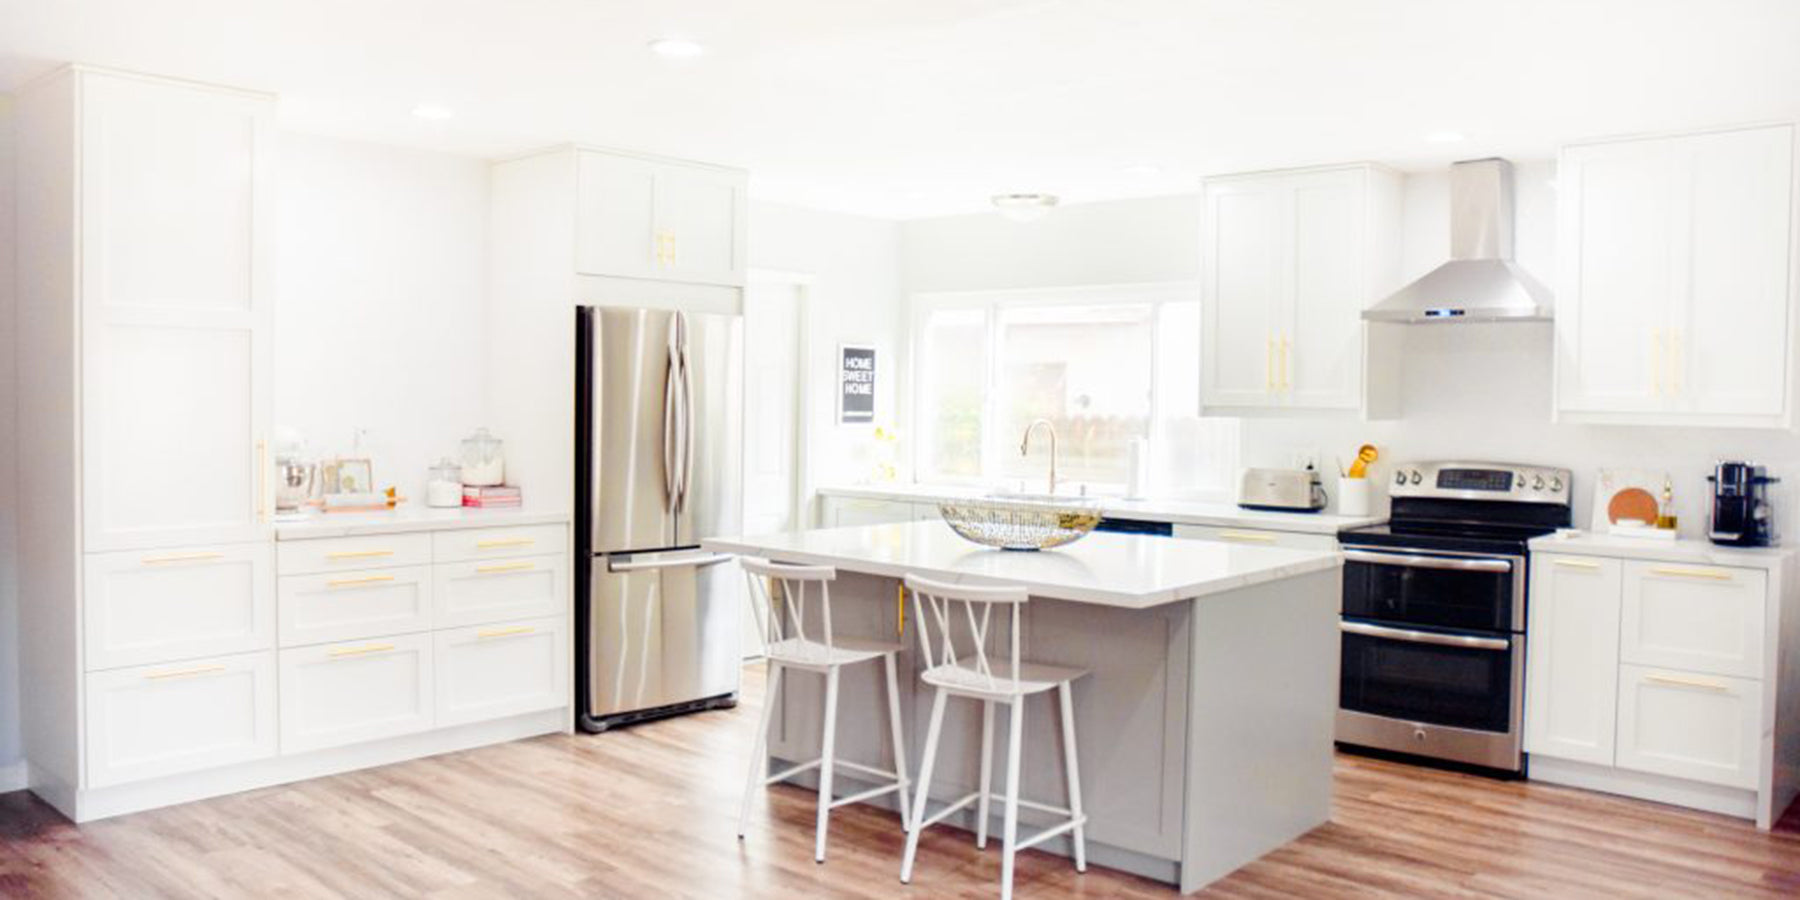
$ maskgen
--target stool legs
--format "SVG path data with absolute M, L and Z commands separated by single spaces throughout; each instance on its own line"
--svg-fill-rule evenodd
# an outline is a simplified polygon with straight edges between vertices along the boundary
M 839 670 L 834 667 L 826 672 L 825 704 L 821 754 L 815 847 L 815 861 L 822 863 L 825 858 L 829 813 L 831 808 L 834 765 L 836 721 Z
M 909 829 L 909 800 L 906 753 L 900 714 L 899 685 L 896 672 L 895 654 L 890 653 L 884 656 L 884 665 L 886 673 L 891 736 L 895 768 L 898 784 L 898 809 L 903 829 Z
M 913 799 L 913 808 L 903 860 L 900 881 L 909 884 L 929 794 L 929 788 L 936 757 L 947 696 L 945 691 L 938 689 L 934 691 L 933 704 L 921 766 L 920 778 Z
M 783 672 L 782 665 L 771 661 L 768 667 L 768 685 L 749 767 L 749 771 L 738 824 L 738 838 L 744 839 L 747 829 L 747 823 L 751 805 L 767 771 L 766 747 Z
M 978 849 L 985 849 L 988 842 L 992 765 L 992 744 L 994 725 L 994 701 L 982 700 L 982 728 L 978 810 L 977 823 L 977 838 L 976 842 Z
M 1063 738 L 1069 809 L 1073 818 L 1078 821 L 1083 820 L 1083 811 L 1076 737 L 1072 704 L 1072 684 L 1065 682 L 1058 687 L 1061 723 Z M 1083 825 L 1076 825 L 1072 833 L 1074 859 L 1077 872 L 1086 872 L 1085 838 Z
M 1009 741 L 1007 764 L 1007 789 L 1004 808 L 1003 861 L 1002 866 L 1002 900 L 1012 899 L 1018 825 L 1018 805 L 1021 776 L 1021 760 L 1024 701 L 1020 696 L 1010 702 Z

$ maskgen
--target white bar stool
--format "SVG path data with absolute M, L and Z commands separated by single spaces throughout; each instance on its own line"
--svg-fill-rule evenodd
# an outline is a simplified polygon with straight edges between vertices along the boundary
M 757 788 L 815 768 L 820 771 L 814 860 L 824 862 L 830 809 L 897 791 L 903 828 L 909 800 L 905 745 L 902 731 L 895 660 L 902 644 L 851 638 L 834 638 L 829 587 L 837 574 L 833 567 L 784 565 L 752 558 L 742 558 L 756 615 L 765 640 L 769 670 L 763 710 L 751 760 L 738 829 L 739 839 L 745 837 L 750 809 Z M 895 771 L 887 771 L 835 758 L 835 746 L 839 677 L 843 667 L 881 659 L 885 669 Z M 825 677 L 824 721 L 820 757 L 768 776 L 766 749 L 779 687 L 788 669 L 816 672 Z M 838 766 L 891 782 L 844 798 L 832 799 L 833 777 Z M 816 586 L 821 621 L 810 637 L 807 630 L 807 586 Z
M 973 587 L 936 582 L 908 575 L 904 586 L 915 594 L 916 618 L 925 667 L 920 679 L 936 689 L 900 876 L 903 883 L 909 883 L 921 830 L 977 802 L 977 847 L 986 848 L 990 800 L 1001 799 L 1005 805 L 1001 897 L 1011 899 L 1017 852 L 1071 831 L 1076 871 L 1086 871 L 1084 822 L 1072 704 L 1072 682 L 1088 673 L 1083 670 L 1022 662 L 1020 658 L 1020 620 L 1028 595 L 1021 587 Z M 979 790 L 957 800 L 927 818 L 925 814 L 946 701 L 951 696 L 975 699 L 983 705 L 983 726 Z M 1020 799 L 1024 699 L 1051 690 L 1058 692 L 1068 799 L 1067 809 Z M 1008 704 L 1010 717 L 1006 795 L 1000 799 L 990 791 L 994 709 L 996 703 Z M 1008 661 L 990 662 L 987 646 L 994 606 L 1010 607 L 1010 655 Z M 1068 819 L 1022 840 L 1018 838 L 1018 809 L 1022 806 Z M 974 655 L 967 660 L 958 658 L 953 620 L 964 619 Z M 934 657 L 930 627 L 937 627 L 938 650 Z M 955 615 L 959 603 L 963 616 Z

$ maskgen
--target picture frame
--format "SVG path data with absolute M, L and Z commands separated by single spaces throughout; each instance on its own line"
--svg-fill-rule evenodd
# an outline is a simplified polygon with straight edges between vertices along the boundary
M 837 357 L 837 421 L 842 426 L 873 426 L 877 411 L 876 401 L 877 379 L 879 374 L 877 348 L 871 344 L 857 343 L 841 343 Z
M 375 490 L 372 474 L 372 460 L 363 458 L 329 460 L 321 465 L 322 494 L 346 494 L 367 493 Z

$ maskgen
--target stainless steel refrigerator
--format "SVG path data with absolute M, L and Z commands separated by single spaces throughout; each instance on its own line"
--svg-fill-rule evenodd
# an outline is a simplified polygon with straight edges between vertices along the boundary
M 675 714 L 735 705 L 741 664 L 738 628 L 739 594 L 730 557 L 699 550 L 701 537 L 735 533 L 741 528 L 742 413 L 742 318 L 644 308 L 577 307 L 576 425 L 577 547 L 577 692 L 581 728 L 591 732 Z

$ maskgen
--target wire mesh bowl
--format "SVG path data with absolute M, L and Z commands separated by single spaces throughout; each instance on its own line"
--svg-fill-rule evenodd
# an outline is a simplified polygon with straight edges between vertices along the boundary
M 1088 499 L 1021 495 L 1016 497 L 996 496 L 975 499 L 940 502 L 939 508 L 942 518 L 960 536 L 978 544 L 1009 550 L 1043 550 L 1065 545 L 1090 534 L 1101 521 L 1099 503 Z

